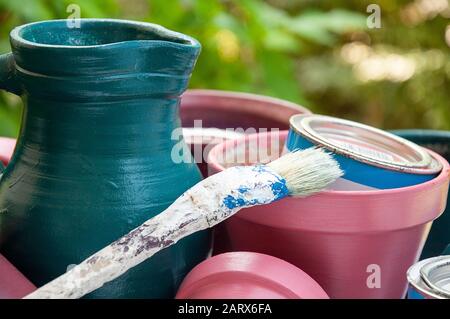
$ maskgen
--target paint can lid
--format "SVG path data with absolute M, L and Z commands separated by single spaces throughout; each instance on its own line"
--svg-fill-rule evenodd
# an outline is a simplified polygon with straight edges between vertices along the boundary
M 433 291 L 442 296 L 446 298 L 450 298 L 450 256 L 446 256 L 436 260 L 432 260 L 424 264 L 420 269 L 420 275 L 422 279 L 429 288 Z
M 329 297 L 316 281 L 297 267 L 285 261 L 275 257 L 263 254 L 251 252 L 230 252 L 211 257 L 198 265 L 186 276 L 175 298 L 182 299 L 298 299 L 328 299 Z
M 336 153 L 367 164 L 387 169 L 416 174 L 436 174 L 442 170 L 442 165 L 435 159 L 423 148 L 416 144 L 398 136 L 370 126 L 347 120 L 321 115 L 293 115 L 290 120 L 290 124 L 293 131 L 302 136 L 315 145 L 322 147 Z
M 450 298 L 450 269 L 449 265 L 450 261 L 450 256 L 438 256 L 419 261 L 410 267 L 407 272 L 407 278 L 410 285 L 412 286 L 424 296 L 433 298 L 434 299 L 446 299 Z

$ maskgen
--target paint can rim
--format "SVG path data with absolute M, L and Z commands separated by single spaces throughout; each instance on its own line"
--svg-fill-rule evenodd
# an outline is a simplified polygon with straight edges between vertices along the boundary
M 293 131 L 315 145 L 322 147 L 332 152 L 366 164 L 390 170 L 419 175 L 429 175 L 438 173 L 443 169 L 442 164 L 423 148 L 418 145 L 403 138 L 376 128 L 363 124 L 351 121 L 328 116 L 313 114 L 301 114 L 290 117 L 290 126 Z M 395 149 L 394 145 L 402 148 L 404 152 L 408 152 L 409 156 L 418 159 L 415 161 L 393 161 L 392 159 L 382 158 L 382 154 L 378 151 L 368 154 L 363 152 L 364 149 L 357 145 L 351 150 L 352 143 L 342 144 L 335 140 L 328 138 L 318 131 L 322 126 L 325 133 L 328 128 L 330 136 L 336 135 L 337 140 L 355 136 L 357 132 L 366 134 L 364 142 L 367 144 L 378 143 L 378 148 L 385 147 L 386 157 L 389 152 L 398 157 L 406 159 L 406 155 L 401 153 L 401 149 Z M 323 126 L 326 124 L 340 126 L 347 129 L 340 135 L 330 127 Z M 314 120 L 317 124 L 315 129 L 312 123 Z
M 450 291 L 442 286 L 444 284 L 450 283 L 450 256 L 446 256 L 437 260 L 430 261 L 424 264 L 420 269 L 420 274 L 421 278 L 429 288 L 439 294 L 447 298 L 450 298 Z
M 437 256 L 439 257 L 434 257 L 423 260 L 416 263 L 409 268 L 407 272 L 407 279 L 411 287 L 418 292 L 422 296 L 431 298 L 436 299 L 450 299 L 450 292 L 447 290 L 445 290 L 441 287 L 433 280 L 437 277 L 433 277 L 431 272 L 441 269 L 437 267 L 444 265 L 450 266 L 450 256 Z M 448 274 L 450 275 L 450 271 Z

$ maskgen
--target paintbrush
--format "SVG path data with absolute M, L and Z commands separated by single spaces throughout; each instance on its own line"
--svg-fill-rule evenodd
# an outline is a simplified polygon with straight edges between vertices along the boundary
M 243 208 L 271 203 L 287 196 L 306 196 L 319 192 L 342 175 L 342 171 L 331 155 L 320 149 L 312 148 L 306 150 L 289 153 L 265 165 L 231 167 L 200 182 L 188 190 L 163 212 L 147 221 L 126 235 L 99 251 L 64 274 L 25 297 L 34 299 L 49 298 L 79 298 L 116 278 L 161 250 L 167 248 L 188 235 L 212 227 L 230 217 Z

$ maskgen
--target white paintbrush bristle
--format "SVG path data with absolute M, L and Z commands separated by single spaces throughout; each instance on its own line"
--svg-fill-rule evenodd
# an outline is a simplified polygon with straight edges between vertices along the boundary
M 322 191 L 330 184 L 337 180 L 343 173 L 338 164 L 329 153 L 319 148 L 312 147 L 305 150 L 299 150 L 288 153 L 265 165 L 267 165 L 286 180 L 286 184 L 292 196 L 307 196 Z

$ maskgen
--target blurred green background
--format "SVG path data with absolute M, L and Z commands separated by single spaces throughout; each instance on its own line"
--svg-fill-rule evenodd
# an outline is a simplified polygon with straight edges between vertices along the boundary
M 265 0 L 27 0 L 0 0 L 0 53 L 9 51 L 8 32 L 15 26 L 32 21 L 68 17 L 66 10 L 69 4 L 80 5 L 82 18 L 100 17 L 121 18 L 154 22 L 195 37 L 203 44 L 203 50 L 191 81 L 191 88 L 210 88 L 251 92 L 279 97 L 302 104 L 315 112 L 347 118 L 384 128 L 421 128 L 450 129 L 450 8 L 448 0 L 363 1 L 359 0 Z M 0 92 L 0 136 L 17 136 L 22 108 L 21 100 L 10 94 Z M 373 21 L 366 8 L 373 3 L 381 7 L 381 28 L 370 28 L 367 21 Z

